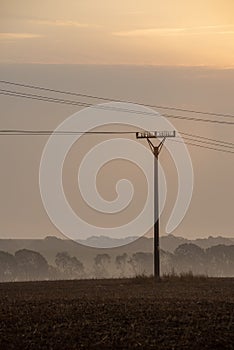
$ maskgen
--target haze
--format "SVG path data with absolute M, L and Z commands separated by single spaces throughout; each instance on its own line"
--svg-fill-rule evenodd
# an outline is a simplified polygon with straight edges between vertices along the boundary
M 29 83 L 64 90 L 68 90 L 149 104 L 154 104 L 234 114 L 233 94 L 234 80 L 234 1 L 197 1 L 192 3 L 187 1 L 146 1 L 142 2 L 126 1 L 68 1 L 64 2 L 50 1 L 8 1 L 2 0 L 0 4 L 0 79 Z M 51 235 L 62 236 L 51 223 L 43 207 L 40 196 L 38 181 L 39 164 L 46 137 L 16 137 L 0 136 L 1 181 L 0 220 L 0 238 L 36 238 Z M 233 238 L 234 163 L 232 154 L 188 146 L 193 163 L 195 176 L 194 192 L 190 208 L 185 218 L 173 234 L 191 238 L 221 235 Z M 1 109 L 0 116 L 2 129 L 52 129 L 76 111 L 77 107 L 0 96 Z M 65 182 L 68 196 L 76 211 L 101 226 L 111 225 L 118 219 L 95 215 L 87 209 L 74 193 L 74 175 L 83 151 L 100 139 L 94 138 L 84 140 L 81 153 L 79 145 L 75 146 L 66 165 L 67 178 Z M 146 186 L 132 165 L 123 163 L 114 165 L 105 171 L 100 181 L 100 191 L 107 198 L 113 198 L 115 192 L 110 189 L 114 181 L 111 175 L 114 168 L 116 177 L 130 177 L 138 190 L 132 207 L 126 216 L 122 216 L 121 220 L 125 221 L 140 209 Z M 172 120 L 175 127 L 181 131 L 227 141 L 233 142 L 233 126 L 206 124 Z M 162 217 L 161 232 L 162 236 L 175 199 L 177 182 L 175 169 L 170 165 L 168 154 L 164 151 L 161 162 L 167 171 L 169 187 L 167 205 Z

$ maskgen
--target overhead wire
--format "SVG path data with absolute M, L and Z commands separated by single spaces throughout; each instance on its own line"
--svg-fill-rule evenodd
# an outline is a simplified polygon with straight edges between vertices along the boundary
M 207 111 L 203 111 L 191 109 L 181 108 L 168 106 L 156 105 L 141 103 L 136 101 L 119 99 L 107 97 L 98 96 L 94 95 L 61 90 L 57 89 L 49 88 L 41 86 L 23 83 L 9 81 L 7 80 L 0 80 L 0 83 L 27 88 L 45 91 L 63 94 L 74 96 L 89 98 L 112 102 L 130 103 L 148 107 L 153 108 L 172 110 L 192 113 L 205 115 L 216 116 L 221 117 L 234 118 L 234 115 L 230 114 L 213 112 Z
M 8 90 L 4 89 L 0 89 L 0 94 L 10 96 L 30 99 L 43 101 L 48 102 L 64 104 L 71 105 L 75 105 L 84 107 L 88 107 L 96 109 L 105 110 L 124 112 L 141 115 L 153 116 L 157 116 L 157 112 L 148 112 L 125 108 L 101 105 L 96 105 L 89 103 L 78 101 L 63 99 L 55 98 L 41 95 L 25 93 L 21 92 Z M 220 124 L 230 125 L 234 125 L 234 122 L 230 121 L 218 120 L 198 118 L 179 115 L 163 114 L 164 117 L 185 120 L 200 122 Z
M 219 146 L 227 148 L 231 148 L 234 149 L 234 145 L 230 145 L 222 144 L 220 141 L 219 143 L 215 142 L 208 141 L 204 140 L 200 140 L 195 138 L 183 137 L 183 140 L 186 140 L 193 141 L 201 143 L 210 145 Z
M 184 144 L 198 147 L 211 150 L 218 151 L 226 153 L 230 153 L 234 154 L 234 151 L 233 151 L 222 149 L 206 146 L 201 145 L 193 143 L 194 142 L 186 142 L 188 141 L 184 142 L 179 140 L 171 139 L 172 138 L 168 139 L 169 141 L 181 143 L 186 143 Z
M 207 140 L 218 143 L 224 143 L 222 144 L 233 145 L 234 147 L 234 143 L 232 142 L 225 141 L 223 140 L 219 140 L 211 138 L 205 137 L 200 135 L 196 135 L 188 133 L 182 132 L 180 131 L 179 133 L 183 135 L 194 137 L 202 139 Z
M 10 129 L 3 129 L 5 130 L 0 130 L 0 135 L 36 135 L 34 134 L 41 135 L 48 135 L 52 134 L 59 135 L 73 135 L 79 134 L 77 135 L 90 134 L 96 134 L 94 135 L 101 134 L 109 134 L 113 135 L 124 134 L 136 134 L 136 131 L 71 131 L 67 130 L 62 131 L 44 130 L 26 130 L 14 129 L 16 130 Z
M 87 135 L 91 134 L 100 135 L 109 135 L 132 134 L 136 134 L 136 131 L 72 131 L 66 130 L 68 131 L 38 130 L 21 130 L 5 129 L 0 131 L 0 135 L 17 136 L 39 136 L 58 135 L 62 136 L 63 135 Z M 211 150 L 219 151 L 227 153 L 234 153 L 234 151 L 228 150 L 224 148 L 229 148 L 234 149 L 234 146 L 228 145 L 217 144 L 212 142 L 199 140 L 192 138 L 186 137 L 181 138 L 177 139 L 172 138 L 168 138 L 168 140 L 181 143 L 185 143 L 187 145 L 195 146 Z M 201 144 L 193 143 L 195 142 L 203 143 Z M 209 147 L 213 145 L 217 147 Z M 185 139 L 187 141 L 182 141 Z M 218 147 L 223 147 L 224 149 Z
M 26 98 L 30 99 L 56 103 L 62 103 L 72 105 L 76 105 L 84 107 L 89 107 L 107 110 L 121 111 L 131 113 L 157 116 L 157 112 L 149 112 L 123 108 L 95 105 L 86 102 L 63 99 L 52 97 L 4 89 L 0 89 L 0 94 L 9 96 Z M 0 135 L 48 135 L 52 134 L 61 135 L 86 134 L 135 134 L 135 131 L 90 131 L 86 132 L 80 131 L 62 131 L 62 132 L 47 130 L 0 130 Z M 217 147 L 232 148 L 234 147 L 234 143 L 205 137 L 203 136 L 180 132 L 183 136 L 183 140 L 194 141 L 192 142 L 184 142 L 189 145 L 230 153 L 234 153 L 234 152 L 223 149 L 217 149 Z M 117 102 L 135 103 L 131 101 L 126 101 L 97 96 L 78 93 L 53 89 L 32 85 L 0 80 L 0 83 L 3 83 L 21 87 L 41 90 L 84 97 L 93 98 Z M 210 112 L 205 112 L 171 107 L 141 104 L 137 103 L 140 105 L 151 107 L 168 109 L 194 113 L 204 114 L 215 116 L 233 118 L 234 115 L 230 115 Z M 233 125 L 234 122 L 218 120 L 197 118 L 179 115 L 172 115 L 164 114 L 165 117 L 177 118 L 180 119 L 215 123 Z M 173 139 L 172 141 L 181 142 L 181 141 Z M 207 146 L 207 145 L 216 146 L 216 148 Z M 198 142 L 200 144 L 194 144 L 193 142 Z

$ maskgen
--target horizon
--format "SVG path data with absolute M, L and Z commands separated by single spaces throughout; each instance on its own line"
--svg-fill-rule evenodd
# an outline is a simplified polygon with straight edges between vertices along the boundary
M 161 116 L 165 114 L 180 114 L 185 120 L 166 117 L 175 131 L 195 135 L 195 141 L 188 140 L 184 134 L 181 140 L 187 148 L 194 174 L 192 199 L 183 220 L 172 227 L 172 234 L 190 239 L 215 235 L 233 237 L 233 200 L 234 196 L 233 179 L 234 175 L 232 118 L 233 114 L 234 54 L 234 3 L 230 0 L 216 0 L 189 2 L 185 0 L 171 1 L 149 0 L 132 4 L 131 0 L 122 3 L 88 0 L 84 2 L 71 0 L 58 5 L 56 0 L 36 2 L 32 1 L 3 0 L 1 4 L 0 21 L 0 37 L 1 55 L 0 59 L 1 95 L 1 129 L 54 130 L 71 116 L 81 110 L 81 106 L 48 102 L 48 98 L 76 99 L 81 103 L 99 103 L 96 97 L 130 101 L 139 105 L 165 106 L 152 109 Z M 39 173 L 42 156 L 48 136 L 0 136 L 0 154 L 2 173 L 0 210 L 1 214 L 0 237 L 21 237 L 30 238 L 43 236 L 45 231 L 59 237 L 70 236 L 61 226 L 66 222 L 73 225 L 71 217 L 56 225 L 44 207 L 39 180 Z M 147 180 L 139 167 L 128 161 L 114 160 L 101 168 L 97 175 L 97 187 L 101 204 L 118 202 L 117 183 L 123 179 L 130 181 L 135 191 L 130 204 L 119 215 L 97 210 L 83 200 L 83 195 L 77 185 L 77 170 L 90 150 L 107 141 L 106 137 L 96 136 L 81 138 L 71 148 L 63 165 L 63 179 L 64 193 L 73 213 L 89 224 L 104 231 L 123 226 L 137 216 L 143 208 L 147 198 Z M 172 158 L 169 148 L 176 150 L 176 143 L 170 148 L 170 141 L 166 141 L 159 160 L 165 175 L 167 190 L 165 206 L 160 217 L 160 235 L 167 235 L 167 227 L 175 207 L 179 180 L 175 155 L 182 154 L 178 147 Z M 77 93 L 76 97 L 43 90 L 39 93 L 45 97 L 44 101 L 16 96 L 11 92 L 38 94 L 38 90 L 5 84 L 2 80 Z M 83 233 L 88 234 L 81 224 L 69 231 L 77 233 L 77 239 L 84 238 Z M 195 119 L 217 119 L 220 124 L 194 121 Z M 188 192 L 187 183 L 183 180 L 183 199 Z M 104 114 L 101 110 L 96 116 L 101 125 Z M 147 154 L 147 143 L 141 139 L 136 146 L 144 146 Z M 108 130 L 129 129 L 121 124 Z M 146 229 L 142 234 L 152 235 L 153 228 Z M 155 119 L 154 129 L 160 128 L 160 122 Z M 163 208 L 163 196 L 160 192 L 160 208 Z M 94 95 L 95 100 L 78 94 Z M 118 238 L 127 234 L 118 230 Z M 163 176 L 159 188 L 163 193 Z M 135 136 L 129 136 L 128 141 L 135 141 Z M 140 232 L 139 222 L 134 228 Z M 182 109 L 171 111 L 170 107 Z M 134 229 L 128 232 L 134 236 Z M 82 189 L 87 190 L 89 186 L 85 185 Z M 117 120 L 120 115 L 112 115 Z M 180 172 L 184 169 L 180 162 Z M 195 142 L 197 147 L 188 144 Z M 115 141 L 113 134 L 109 139 Z
M 1 238 L 0 236 L 0 240 L 44 240 L 50 238 L 55 238 L 59 240 L 66 240 L 73 241 L 77 243 L 84 241 L 87 241 L 93 238 L 102 238 L 110 240 L 121 240 L 121 241 L 130 239 L 134 239 L 137 237 L 136 241 L 137 240 L 144 238 L 149 239 L 153 239 L 153 236 L 139 236 L 141 237 L 133 236 L 128 236 L 120 238 L 115 238 L 107 236 L 99 235 L 101 236 L 90 236 L 84 239 L 77 239 L 76 241 L 72 239 L 65 237 L 61 237 L 53 235 L 45 235 L 47 236 L 39 237 L 32 237 L 28 238 L 24 237 L 10 238 Z M 171 238 L 169 237 L 177 238 L 181 238 L 189 241 L 202 240 L 206 240 L 211 238 L 214 239 L 219 238 L 232 240 L 234 239 L 234 235 L 232 236 L 213 235 L 201 237 L 189 238 L 185 236 L 178 235 L 171 233 L 169 234 L 160 235 L 159 239 L 160 238 Z

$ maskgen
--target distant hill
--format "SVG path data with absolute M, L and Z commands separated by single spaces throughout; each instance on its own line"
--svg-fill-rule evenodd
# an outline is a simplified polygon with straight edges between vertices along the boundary
M 219 245 L 232 245 L 234 241 L 234 238 L 227 238 L 219 236 L 217 237 L 213 237 L 211 236 L 207 238 L 191 240 L 181 237 L 176 236 L 169 234 L 170 235 L 160 237 L 160 245 L 161 249 L 169 252 L 173 252 L 180 245 L 186 243 L 191 243 L 195 244 L 204 249 L 214 246 Z M 127 237 L 123 239 L 113 239 L 109 237 L 105 236 L 93 236 L 85 240 L 79 240 L 78 243 L 94 247 L 98 247 L 103 246 L 101 247 L 109 248 L 116 244 L 121 245 L 126 245 L 132 242 L 132 245 L 137 245 L 137 246 L 142 244 L 147 250 L 151 250 L 152 238 L 145 238 L 147 237 L 136 239 L 136 237 Z
M 211 236 L 205 239 L 200 239 L 192 240 L 191 242 L 199 246 L 204 249 L 208 248 L 212 246 L 221 245 L 232 245 L 234 241 L 234 238 L 227 238 L 219 236 L 217 237 L 213 237 Z
M 219 245 L 232 245 L 234 241 L 234 238 L 230 238 L 220 237 L 222 236 L 215 237 L 211 236 L 207 238 L 203 238 L 191 240 L 182 237 L 174 236 L 171 234 L 166 236 L 162 236 L 160 239 L 161 249 L 165 250 L 166 251 L 172 252 L 180 245 L 186 243 L 192 243 L 204 249 L 214 246 Z
M 114 245 L 118 245 L 117 246 L 129 244 L 137 239 L 137 237 L 133 236 L 128 237 L 121 239 L 114 239 L 107 236 L 93 236 L 83 240 L 77 240 L 77 243 L 79 243 L 90 246 L 96 248 L 102 247 L 105 248 L 112 248 L 113 246 Z
M 54 264 L 56 253 L 66 251 L 71 255 L 77 257 L 83 261 L 90 263 L 97 254 L 107 253 L 111 256 L 114 257 L 121 254 L 126 253 L 130 255 L 139 252 L 152 252 L 153 246 L 152 238 L 142 237 L 134 241 L 135 237 L 128 237 L 124 239 L 112 239 L 104 236 L 96 237 L 91 237 L 84 241 L 75 242 L 71 240 L 63 240 L 52 236 L 44 239 L 0 239 L 0 251 L 3 251 L 13 253 L 20 249 L 28 249 L 36 251 L 42 254 L 50 264 Z M 211 237 L 203 239 L 188 240 L 188 239 L 171 235 L 170 235 L 160 237 L 160 248 L 165 251 L 172 252 L 180 245 L 186 243 L 192 243 L 202 248 L 207 248 L 219 245 L 232 245 L 234 241 L 234 238 L 215 237 Z M 122 246 L 115 248 L 109 248 L 116 242 L 120 243 Z M 92 247 L 84 245 L 85 243 L 94 246 Z M 96 248 L 100 245 L 106 248 Z

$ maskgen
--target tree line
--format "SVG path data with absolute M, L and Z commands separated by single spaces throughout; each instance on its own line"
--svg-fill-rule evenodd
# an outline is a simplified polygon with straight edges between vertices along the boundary
M 50 265 L 42 254 L 38 252 L 26 249 L 22 249 L 17 251 L 14 255 L 0 250 L 0 282 L 13 281 L 20 281 L 62 279 L 104 278 L 117 277 L 133 277 L 137 275 L 151 275 L 153 271 L 153 253 L 137 252 L 129 256 L 126 252 L 112 258 L 108 253 L 98 254 L 94 257 L 92 264 L 86 265 L 76 257 L 71 255 L 67 252 L 58 252 L 55 258 L 54 265 Z M 215 277 L 234 277 L 234 245 L 230 246 L 220 245 L 211 247 L 207 249 L 203 249 L 192 243 L 177 246 L 173 254 L 162 250 L 160 252 L 162 274 L 177 274 L 191 272 L 195 275 L 205 275 Z

